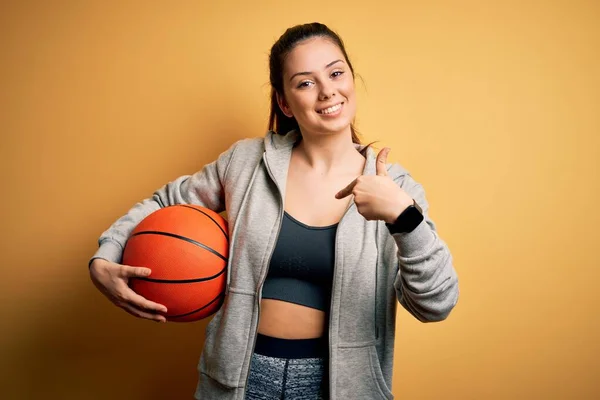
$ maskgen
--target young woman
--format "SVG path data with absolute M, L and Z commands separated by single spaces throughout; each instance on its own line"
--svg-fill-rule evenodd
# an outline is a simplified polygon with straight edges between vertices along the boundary
M 392 399 L 391 391 L 396 301 L 422 322 L 445 320 L 458 299 L 458 284 L 450 253 L 428 216 L 428 204 L 422 187 L 398 164 L 386 164 L 389 148 L 376 153 L 369 147 L 361 145 L 353 126 L 356 109 L 354 71 L 341 39 L 325 25 L 314 23 L 289 28 L 272 47 L 270 57 L 270 77 L 272 92 L 269 132 L 264 138 L 241 140 L 196 174 L 179 178 L 161 188 L 118 220 L 99 238 L 100 248 L 89 263 L 93 283 L 118 306 L 139 317 L 163 321 L 164 306 L 146 300 L 127 287 L 128 278 L 148 276 L 149 269 L 118 264 L 129 234 L 144 217 L 161 207 L 184 203 L 198 204 L 219 212 L 227 209 L 230 232 L 230 251 L 225 302 L 207 326 L 205 344 L 199 363 L 198 399 Z

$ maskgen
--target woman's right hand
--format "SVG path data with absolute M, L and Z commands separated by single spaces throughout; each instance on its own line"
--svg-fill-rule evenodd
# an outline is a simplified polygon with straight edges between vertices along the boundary
M 94 259 L 89 268 L 91 278 L 95 286 L 113 303 L 127 312 L 137 317 L 153 320 L 159 322 L 166 322 L 166 318 L 162 314 L 167 313 L 167 308 L 163 305 L 148 300 L 134 292 L 128 285 L 129 279 L 139 277 L 145 277 L 151 274 L 150 268 L 128 266 L 115 263 L 102 259 Z

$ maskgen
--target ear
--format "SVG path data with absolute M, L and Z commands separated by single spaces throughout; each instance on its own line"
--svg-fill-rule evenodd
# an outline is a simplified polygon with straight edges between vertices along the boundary
M 293 117 L 293 114 L 284 96 L 282 96 L 278 93 L 276 93 L 277 102 L 280 108 L 284 114 L 285 115 L 289 118 Z

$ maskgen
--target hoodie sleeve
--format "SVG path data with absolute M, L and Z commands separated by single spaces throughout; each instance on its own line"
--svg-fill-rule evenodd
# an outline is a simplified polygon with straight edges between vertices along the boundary
M 100 258 L 117 263 L 121 262 L 123 250 L 131 232 L 145 217 L 162 207 L 179 204 L 194 204 L 203 206 L 216 212 L 225 210 L 224 189 L 223 183 L 238 142 L 224 152 L 214 161 L 206 165 L 199 171 L 192 175 L 182 176 L 158 189 L 152 196 L 137 203 L 123 216 L 118 219 L 105 231 L 101 235 L 98 241 L 99 248 L 90 260 L 88 266 L 95 258 Z
M 422 185 L 414 181 L 410 175 L 406 174 L 398 179 L 400 187 L 408 193 L 421 207 L 425 218 L 415 230 L 409 233 L 397 233 L 392 235 L 398 249 L 398 271 L 394 284 L 399 302 L 405 309 L 422 322 L 432 322 L 444 320 L 449 314 L 458 301 L 459 292 L 457 275 L 453 265 L 453 259 L 448 247 L 440 237 L 436 231 L 435 225 L 428 215 L 429 206 Z

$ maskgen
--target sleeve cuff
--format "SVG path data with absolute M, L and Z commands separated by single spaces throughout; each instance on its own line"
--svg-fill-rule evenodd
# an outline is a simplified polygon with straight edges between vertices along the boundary
M 406 233 L 394 233 L 392 235 L 398 247 L 401 256 L 406 258 L 413 257 L 423 252 L 423 249 L 429 248 L 431 244 L 435 239 L 435 235 L 433 234 L 432 230 L 424 219 L 412 232 Z
M 94 255 L 88 262 L 88 267 L 90 266 L 93 260 L 99 258 L 104 259 L 111 262 L 120 263 L 122 258 L 123 249 L 117 243 L 110 241 L 105 241 L 99 248 Z

